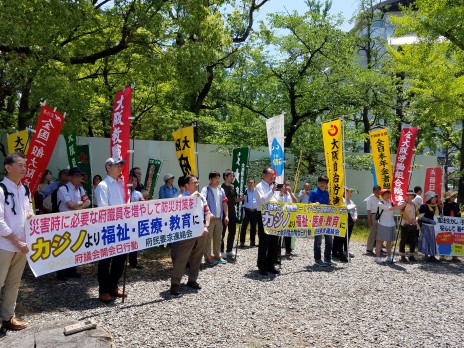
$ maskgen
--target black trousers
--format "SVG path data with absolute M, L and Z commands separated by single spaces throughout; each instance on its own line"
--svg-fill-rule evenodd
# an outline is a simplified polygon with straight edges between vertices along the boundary
M 250 224 L 250 245 L 255 245 L 256 243 L 256 233 L 257 221 L 258 211 L 256 210 L 253 211 L 245 209 L 244 212 L 245 212 L 245 216 L 242 223 L 240 237 L 240 243 L 243 244 L 245 243 L 247 228 L 248 228 L 248 224 Z
M 409 244 L 410 248 L 410 253 L 414 253 L 415 251 L 418 234 L 418 232 L 417 225 L 404 225 L 402 226 L 401 227 L 401 238 L 400 242 L 399 251 L 401 253 L 405 253 L 405 248 L 406 244 Z
M 345 237 L 341 237 L 335 236 L 333 240 L 332 253 L 332 257 L 339 257 L 345 252 L 348 250 L 348 243 L 351 237 L 354 226 L 354 224 L 352 225 L 348 225 L 348 242 L 346 236 Z
M 235 237 L 236 233 L 236 221 L 235 210 L 233 211 L 229 211 L 229 221 L 228 225 L 223 224 L 222 236 L 221 247 L 221 252 L 224 252 L 224 239 L 226 232 L 227 228 L 228 230 L 228 235 L 227 239 L 226 252 L 230 252 L 233 250 Z
M 291 253 L 292 249 L 291 250 L 291 245 L 292 237 L 284 237 L 284 242 L 286 253 Z
M 261 212 L 258 212 L 258 231 L 259 243 L 258 250 L 257 267 L 262 271 L 266 271 L 275 267 L 275 263 L 277 262 L 277 258 L 279 246 L 278 241 L 278 236 L 269 235 L 264 232 L 264 227 L 262 221 L 262 217 Z
M 138 255 L 138 251 L 133 251 L 135 252 L 130 252 L 128 258 L 129 256 L 129 265 L 132 267 L 134 267 L 138 265 L 138 261 L 137 259 Z
M 77 267 L 74 266 L 66 269 L 60 270 L 56 272 L 56 275 L 58 279 L 62 279 L 67 277 L 69 276 L 71 277 L 79 272 L 77 272 Z
M 109 258 L 104 259 L 99 261 L 98 268 L 98 273 L 99 293 L 111 293 L 118 288 L 118 282 L 123 273 L 126 256 L 124 253 L 123 255 L 119 255 Z

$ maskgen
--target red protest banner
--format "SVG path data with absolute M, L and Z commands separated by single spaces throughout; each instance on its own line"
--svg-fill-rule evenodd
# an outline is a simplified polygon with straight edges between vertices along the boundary
M 35 132 L 32 137 L 27 154 L 27 170 L 23 183 L 29 186 L 32 197 L 36 192 L 42 178 L 43 174 L 47 168 L 50 159 L 61 131 L 62 126 L 64 122 L 64 116 L 51 107 L 44 105 L 41 109 L 39 117 L 35 128 Z
M 393 186 L 392 199 L 395 204 L 404 201 L 406 192 L 407 192 L 409 183 L 409 178 L 411 167 L 411 162 L 414 150 L 415 142 L 417 136 L 418 130 L 417 128 L 404 128 L 401 133 L 400 141 L 398 146 L 396 158 L 393 175 Z
M 131 104 L 132 88 L 128 86 L 126 89 L 117 93 L 115 99 L 113 109 L 112 124 L 110 142 L 110 153 L 112 158 L 125 161 L 126 163 L 122 165 L 122 173 L 121 178 L 124 180 L 126 187 L 129 182 L 129 162 L 130 156 L 129 152 L 130 148 L 130 122 L 129 118 L 131 115 Z M 127 191 L 126 196 L 126 200 L 129 201 L 129 194 Z
M 443 177 L 442 168 L 440 167 L 436 167 L 434 168 L 426 168 L 425 182 L 424 187 L 423 193 L 425 194 L 426 192 L 431 191 L 435 192 L 438 196 L 438 200 L 441 201 L 442 193 L 442 186 L 443 182 L 442 181 Z

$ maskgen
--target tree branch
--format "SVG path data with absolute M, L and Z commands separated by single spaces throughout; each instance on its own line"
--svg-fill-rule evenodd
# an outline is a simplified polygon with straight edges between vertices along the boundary
M 264 5 L 265 3 L 269 1 L 270 0 L 263 0 L 259 3 L 257 4 L 255 0 L 253 0 L 248 13 L 248 23 L 246 28 L 244 32 L 238 37 L 233 38 L 233 43 L 240 43 L 245 42 L 251 32 L 253 24 L 254 18 L 253 20 L 254 14 L 254 12 Z

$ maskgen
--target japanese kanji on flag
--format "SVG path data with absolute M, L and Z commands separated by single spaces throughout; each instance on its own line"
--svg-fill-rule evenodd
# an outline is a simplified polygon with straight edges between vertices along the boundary
M 45 171 L 48 165 L 60 133 L 64 120 L 64 116 L 49 106 L 44 105 L 41 109 L 34 133 L 27 152 L 27 171 L 22 183 L 30 187 L 31 197 L 35 194 Z
M 122 173 L 121 177 L 127 186 L 129 179 L 129 162 L 130 156 L 129 152 L 130 148 L 130 128 L 131 104 L 132 88 L 127 86 L 126 90 L 117 92 L 113 108 L 112 124 L 110 140 L 110 156 L 115 159 L 124 160 L 126 163 L 122 165 Z M 127 192 L 126 200 L 130 199 Z
M 435 192 L 438 196 L 438 201 L 440 202 L 442 195 L 442 189 L 443 181 L 442 183 L 443 175 L 442 168 L 440 167 L 434 167 L 430 168 L 426 168 L 425 182 L 424 187 L 424 191 L 423 189 L 424 194 L 429 191 L 431 191 Z
M 393 186 L 392 199 L 395 204 L 404 201 L 406 192 L 407 192 L 409 183 L 409 178 L 411 167 L 411 162 L 414 150 L 415 142 L 417 136 L 418 130 L 417 128 L 403 128 L 398 146 L 393 176 Z

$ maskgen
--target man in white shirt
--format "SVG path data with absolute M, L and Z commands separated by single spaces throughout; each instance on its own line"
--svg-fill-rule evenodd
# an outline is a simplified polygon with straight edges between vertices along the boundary
M 95 194 L 98 207 L 117 205 L 128 203 L 126 197 L 127 189 L 123 180 L 119 177 L 122 172 L 121 164 L 125 164 L 125 161 L 112 158 L 108 158 L 105 162 L 105 166 L 107 173 L 107 177 L 101 181 L 95 190 Z M 123 273 L 126 256 L 124 253 L 113 257 L 104 259 L 99 261 L 98 270 L 99 294 L 99 299 L 101 302 L 108 303 L 112 300 L 112 296 L 119 297 L 127 297 L 126 293 L 119 289 L 117 285 L 119 280 Z
M 309 203 L 310 188 L 310 184 L 305 182 L 303 190 L 300 191 L 298 197 L 298 201 L 301 203 Z
M 57 203 L 59 212 L 66 212 L 72 210 L 77 210 L 84 209 L 90 206 L 90 200 L 81 184 L 83 175 L 83 173 L 78 167 L 74 167 L 69 170 L 69 180 L 66 185 L 61 186 L 58 190 L 57 195 Z M 70 267 L 70 268 L 61 270 L 56 272 L 57 279 L 61 281 L 67 281 L 67 277 L 76 278 L 80 278 L 81 276 L 77 271 L 77 267 Z
M 261 275 L 267 275 L 269 271 L 271 274 L 277 274 L 281 273 L 274 267 L 277 261 L 278 245 L 278 237 L 273 235 L 269 235 L 264 232 L 264 227 L 262 221 L 261 204 L 264 204 L 271 200 L 276 190 L 275 177 L 275 173 L 273 169 L 269 167 L 265 167 L 262 176 L 262 181 L 256 186 L 255 190 L 258 207 L 258 234 L 260 242 L 259 243 L 258 250 L 257 265 Z
M 25 224 L 27 219 L 33 215 L 33 210 L 29 190 L 21 182 L 26 173 L 26 160 L 23 154 L 15 153 L 6 157 L 4 164 L 6 175 L 1 183 L 2 187 L 0 190 L 0 288 L 2 295 L 2 306 L 1 310 L 2 322 L 2 330 L 22 330 L 29 325 L 24 321 L 20 320 L 15 317 L 15 310 L 19 287 L 24 268 L 26 264 L 26 255 L 29 249 L 26 243 Z
M 285 180 L 283 186 L 280 191 L 276 191 L 273 196 L 273 200 L 280 202 L 293 203 L 298 203 L 298 199 L 297 198 L 294 194 L 291 189 L 290 182 L 287 180 Z M 297 255 L 293 253 L 291 246 L 292 237 L 283 237 L 286 251 L 286 255 L 287 257 L 292 256 L 297 256 Z
M 419 186 L 415 186 L 414 188 L 414 192 L 416 196 L 413 198 L 412 203 L 414 203 L 418 209 L 423 203 L 422 195 L 423 191 L 422 188 Z
M 367 198 L 366 202 L 367 212 L 367 220 L 370 231 L 367 241 L 366 252 L 369 255 L 373 256 L 374 254 L 373 250 L 376 242 L 377 234 L 378 222 L 375 218 L 380 200 L 380 194 L 381 188 L 378 184 L 373 187 L 373 194 Z

